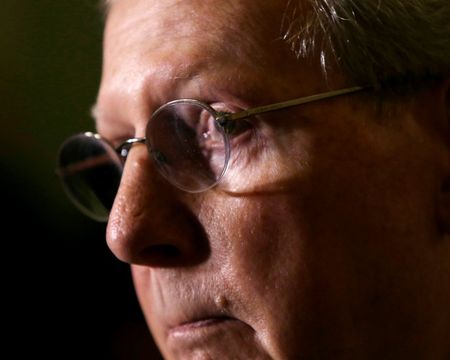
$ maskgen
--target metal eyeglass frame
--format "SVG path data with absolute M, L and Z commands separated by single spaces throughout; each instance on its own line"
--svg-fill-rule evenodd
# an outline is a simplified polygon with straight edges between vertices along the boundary
M 251 116 L 288 108 L 295 106 L 348 94 L 359 92 L 367 89 L 369 87 L 361 86 L 356 86 L 317 94 L 276 103 L 257 107 L 235 113 L 223 112 L 216 110 L 207 104 L 201 101 L 193 99 L 179 99 L 168 102 L 155 111 L 154 116 L 155 116 L 162 110 L 168 106 L 179 104 L 192 104 L 202 107 L 214 115 L 215 120 L 225 132 L 227 134 L 232 132 L 234 120 L 235 121 L 251 117 Z M 122 158 L 126 158 L 128 152 L 128 148 L 124 153 L 124 149 L 137 143 L 146 144 L 146 137 L 140 137 L 138 138 L 129 138 L 116 148 L 116 150 Z M 212 187 L 218 183 L 223 176 L 227 168 L 228 162 L 228 158 L 226 166 L 225 164 L 224 170 L 218 180 Z
M 207 104 L 198 100 L 192 99 L 180 99 L 171 101 L 163 105 L 155 111 L 152 117 L 156 117 L 159 112 L 170 106 L 178 104 L 192 104 L 203 108 L 214 116 L 216 122 L 224 132 L 227 151 L 224 167 L 222 172 L 215 182 L 209 186 L 198 190 L 194 190 L 185 188 L 174 180 L 166 176 L 164 172 L 160 172 L 171 184 L 178 188 L 187 192 L 196 193 L 205 191 L 217 185 L 222 179 L 227 170 L 230 154 L 230 149 L 227 135 L 233 133 L 234 122 L 243 119 L 256 115 L 266 113 L 312 102 L 358 92 L 365 90 L 368 87 L 360 86 L 351 87 L 313 95 L 253 108 L 235 113 L 217 111 Z M 135 144 L 146 144 L 150 153 L 158 160 L 158 154 L 151 150 L 151 146 L 147 141 L 147 137 L 141 137 L 137 138 L 130 138 L 125 141 L 115 149 L 124 162 L 131 147 Z
M 292 107 L 321 100 L 362 91 L 369 87 L 356 86 L 313 95 L 267 105 L 265 105 L 234 113 L 217 111 L 209 105 L 201 101 L 193 99 L 180 99 L 171 101 L 163 105 L 156 110 L 152 116 L 155 117 L 162 111 L 169 106 L 180 104 L 189 104 L 198 106 L 209 112 L 214 118 L 215 122 L 219 125 L 219 129 L 223 131 L 226 148 L 225 162 L 223 170 L 215 182 L 209 186 L 198 190 L 193 190 L 185 188 L 174 180 L 166 176 L 164 172 L 160 172 L 171 184 L 182 190 L 193 193 L 206 191 L 219 183 L 223 177 L 227 169 L 230 155 L 230 149 L 228 137 L 233 132 L 235 120 L 236 121 L 256 115 Z M 117 147 L 110 146 L 116 151 L 123 165 L 131 147 L 136 144 L 145 144 L 153 157 L 159 162 L 164 162 L 159 157 L 159 153 L 153 150 L 146 137 L 138 137 L 128 139 L 123 142 Z M 87 132 L 83 135 L 105 141 L 99 134 Z M 62 176 L 67 170 L 58 169 L 57 173 Z
M 161 175 L 173 185 L 182 190 L 193 193 L 197 193 L 205 191 L 217 185 L 222 179 L 227 169 L 231 151 L 229 141 L 229 135 L 233 133 L 235 121 L 247 118 L 256 115 L 292 107 L 325 99 L 358 92 L 368 89 L 369 87 L 359 86 L 351 87 L 290 100 L 257 107 L 235 113 L 217 111 L 209 105 L 201 101 L 192 99 L 181 99 L 172 101 L 165 104 L 156 110 L 152 116 L 154 118 L 168 107 L 180 104 L 191 104 L 202 108 L 210 113 L 213 117 L 217 125 L 218 130 L 222 132 L 225 143 L 225 158 L 224 167 L 221 173 L 217 178 L 215 182 L 204 188 L 195 190 L 183 188 L 176 180 L 166 176 L 163 171 L 159 171 Z M 157 150 L 153 150 L 149 140 L 147 140 L 151 122 L 151 119 L 147 125 L 146 133 L 146 137 L 129 138 L 116 148 L 111 145 L 108 140 L 104 139 L 98 134 L 87 132 L 82 135 L 95 138 L 109 144 L 111 150 L 117 154 L 123 167 L 129 151 L 134 144 L 145 144 L 149 152 L 159 166 L 164 162 L 164 154 L 159 154 Z M 63 182 L 65 188 L 68 195 L 82 212 L 95 219 L 102 221 L 106 219 L 99 217 L 93 212 L 80 203 L 71 190 L 68 190 Z M 64 169 L 62 168 L 57 168 L 57 174 L 61 177 L 68 175 L 72 171 L 77 171 L 86 166 L 90 166 L 93 164 L 84 164 L 83 162 L 78 164 L 73 168 Z

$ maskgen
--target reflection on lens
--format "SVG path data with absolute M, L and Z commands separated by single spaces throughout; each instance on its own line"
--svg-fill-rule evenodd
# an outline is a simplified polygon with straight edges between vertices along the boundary
M 122 164 L 120 158 L 112 147 L 104 140 L 97 135 L 87 133 L 73 136 L 62 145 L 59 155 L 59 162 L 57 171 L 63 183 L 65 190 L 77 206 L 86 214 L 95 220 L 104 221 L 108 219 L 109 213 L 118 189 L 122 171 Z
M 216 126 L 214 111 L 200 102 L 184 100 L 180 100 L 169 103 L 157 110 L 148 125 L 146 136 L 149 142 L 155 162 L 163 176 L 170 182 L 179 188 L 191 192 L 199 192 L 210 188 L 219 182 L 225 171 L 229 156 L 229 147 L 227 138 L 220 127 Z

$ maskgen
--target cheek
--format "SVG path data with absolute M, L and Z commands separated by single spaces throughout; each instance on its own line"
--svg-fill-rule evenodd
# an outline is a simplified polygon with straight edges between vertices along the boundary
M 288 260 L 290 252 L 301 253 L 302 242 L 300 241 L 304 228 L 298 220 L 301 214 L 300 207 L 291 206 L 291 200 L 283 196 L 256 196 L 255 198 L 243 200 L 235 199 L 229 201 L 227 207 L 231 209 L 224 229 L 225 237 L 230 243 L 228 258 L 234 268 L 243 269 L 242 272 L 257 273 L 259 277 L 255 281 L 262 284 L 272 283 L 275 277 L 279 277 L 285 267 L 290 265 Z
M 293 131 L 285 133 L 267 127 L 256 131 L 245 140 L 238 142 L 232 148 L 229 166 L 220 186 L 220 190 L 235 197 L 258 198 L 264 198 L 287 194 L 293 190 L 298 191 L 298 182 L 308 174 L 308 150 L 310 146 L 310 137 L 298 131 Z
M 426 308 L 434 306 L 426 301 L 438 290 L 431 279 L 436 276 L 440 257 L 433 241 L 437 236 L 434 215 L 433 182 L 429 160 L 404 139 L 394 134 L 388 137 L 372 128 L 370 134 L 360 132 L 355 125 L 352 135 L 336 131 L 340 138 L 331 134 L 314 140 L 309 161 L 312 170 L 305 181 L 305 194 L 301 200 L 304 208 L 303 221 L 308 224 L 308 235 L 303 248 L 309 271 L 313 280 L 311 291 L 316 314 L 328 314 L 327 322 L 350 325 L 353 318 L 362 319 L 357 326 L 364 326 L 364 320 L 376 327 L 383 328 L 382 320 L 388 318 L 392 321 L 392 333 L 386 329 L 383 336 L 395 338 L 395 331 L 405 328 L 405 333 L 416 330 L 410 324 L 412 318 L 419 323 Z M 352 327 L 346 326 L 350 333 Z
M 282 344 L 287 349 L 297 342 L 289 336 L 297 336 L 298 332 L 289 330 L 300 324 L 304 307 L 299 305 L 309 297 L 309 285 L 307 268 L 305 264 L 304 243 L 308 237 L 307 228 L 301 221 L 303 210 L 291 195 L 256 196 L 252 198 L 227 198 L 217 201 L 213 211 L 205 212 L 203 223 L 208 233 L 211 244 L 211 263 L 220 264 L 221 277 L 244 313 L 249 314 L 248 318 L 260 341 L 268 348 L 274 349 Z
M 323 138 L 316 141 L 310 160 L 312 170 L 308 182 L 308 193 L 304 200 L 310 218 L 307 222 L 313 225 L 316 238 L 325 246 L 330 245 L 330 240 L 336 246 L 348 249 L 353 256 L 364 254 L 375 258 L 397 251 L 415 251 L 410 245 L 414 242 L 416 249 L 428 246 L 427 241 L 435 236 L 435 230 L 433 196 L 433 180 L 426 161 L 400 141 L 389 144 L 373 143 L 364 134 L 360 135 L 361 141 L 354 140 L 359 134 L 355 134 L 346 139 Z M 352 249 L 361 249 L 361 254 L 352 253 Z
M 394 143 L 387 147 L 379 143 L 373 143 L 361 134 L 361 141 L 355 141 L 356 133 L 341 134 L 339 139 L 332 135 L 314 139 L 265 155 L 269 159 L 271 154 L 273 166 L 261 166 L 262 162 L 252 168 L 252 175 L 246 184 L 248 192 L 237 192 L 217 202 L 216 212 L 223 211 L 220 234 L 213 232 L 211 238 L 217 254 L 222 252 L 228 279 L 246 307 L 258 320 L 253 325 L 271 341 L 289 348 L 288 343 L 297 344 L 300 340 L 307 344 L 314 335 L 325 337 L 321 332 L 322 328 L 343 330 L 338 333 L 331 331 L 325 335 L 330 344 L 345 343 L 360 330 L 354 328 L 354 318 L 367 319 L 373 324 L 389 317 L 402 327 L 421 305 L 417 283 L 427 288 L 427 275 L 433 267 L 429 241 L 435 234 L 432 199 L 427 192 L 433 181 L 422 170 L 427 166 L 404 143 Z M 217 221 L 210 229 L 217 228 Z M 297 337 L 288 338 L 293 332 Z

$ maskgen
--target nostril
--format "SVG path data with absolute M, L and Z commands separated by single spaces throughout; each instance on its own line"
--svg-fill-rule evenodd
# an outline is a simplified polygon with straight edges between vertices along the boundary
M 160 256 L 173 257 L 177 257 L 181 255 L 181 252 L 176 246 L 164 244 L 160 244 L 162 245 L 154 245 L 152 246 L 150 251 L 154 252 Z
M 142 250 L 141 256 L 144 258 L 146 263 L 150 263 L 154 266 L 165 267 L 172 267 L 177 265 L 175 264 L 181 265 L 183 255 L 181 250 L 175 246 L 168 244 L 156 244 L 148 247 Z

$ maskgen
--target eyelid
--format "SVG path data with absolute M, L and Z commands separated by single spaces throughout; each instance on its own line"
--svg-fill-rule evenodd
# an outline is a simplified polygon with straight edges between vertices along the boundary
M 212 107 L 218 114 L 219 116 L 223 114 L 226 118 L 227 115 L 231 115 L 235 113 L 238 113 L 244 110 L 243 108 L 236 106 L 230 106 L 230 105 L 223 102 L 219 102 L 215 103 L 209 103 L 208 105 Z M 244 118 L 241 120 L 249 120 L 249 118 Z
M 230 114 L 241 111 L 242 110 L 235 106 L 230 106 L 230 105 L 223 102 L 216 102 L 214 103 L 207 103 L 209 106 L 213 108 L 216 112 L 221 113 Z

